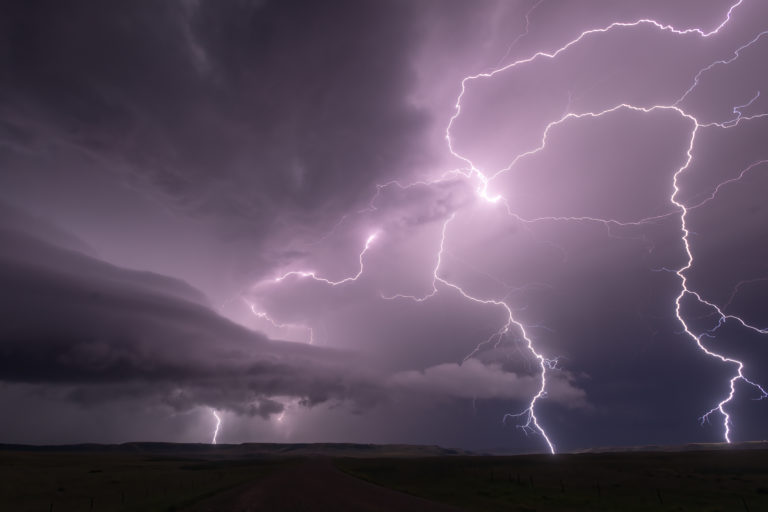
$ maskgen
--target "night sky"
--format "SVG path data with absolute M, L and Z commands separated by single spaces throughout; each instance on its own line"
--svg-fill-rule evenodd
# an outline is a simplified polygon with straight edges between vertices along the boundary
M 53 443 L 146 441 L 211 442 L 219 415 L 218 442 L 333 442 L 414 443 L 515 452 L 725 441 L 764 440 L 768 418 L 768 333 L 768 4 L 760 0 L 555 1 L 551 0 L 165 0 L 0 1 L 0 412 L 0 443 Z

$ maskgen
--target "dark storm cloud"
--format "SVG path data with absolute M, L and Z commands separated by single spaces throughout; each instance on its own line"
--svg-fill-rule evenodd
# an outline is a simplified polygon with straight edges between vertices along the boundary
M 371 359 L 346 351 L 271 340 L 219 316 L 210 309 L 201 293 L 182 282 L 152 273 L 122 269 L 76 251 L 49 243 L 42 238 L 52 230 L 42 221 L 30 222 L 27 215 L 3 206 L 6 215 L 0 224 L 0 243 L 6 248 L 0 256 L 0 309 L 5 320 L 0 328 L 0 382 L 33 386 L 63 400 L 93 406 L 115 401 L 144 400 L 147 405 L 162 403 L 180 412 L 206 406 L 264 418 L 282 411 L 286 398 L 304 406 L 345 401 L 355 411 L 417 392 L 424 400 L 467 398 L 524 398 L 537 386 L 535 377 L 502 370 L 498 365 L 469 361 L 463 365 L 440 365 L 420 371 L 386 373 Z M 565 376 L 556 380 L 551 392 L 555 401 L 581 407 L 586 403 L 582 392 Z
M 448 363 L 427 368 L 422 371 L 409 371 L 396 374 L 391 379 L 395 386 L 402 386 L 410 392 L 422 392 L 433 397 L 457 397 L 471 399 L 510 399 L 525 400 L 536 394 L 541 381 L 537 376 L 521 375 L 505 370 L 498 364 L 484 364 L 476 359 L 470 359 L 462 364 Z M 549 390 L 554 402 L 569 408 L 586 408 L 587 404 L 584 391 L 572 385 L 573 378 L 565 373 L 556 373 L 550 384 Z
M 123 172 L 136 187 L 173 201 L 189 211 L 218 218 L 224 231 L 258 237 L 268 229 L 293 231 L 309 224 L 323 226 L 341 216 L 342 210 L 372 191 L 374 182 L 409 172 L 426 155 L 419 145 L 427 117 L 409 103 L 406 96 L 413 81 L 409 51 L 417 42 L 418 7 L 408 2 L 337 1 L 331 2 L 265 1 L 222 2 L 205 0 L 169 2 L 45 2 L 5 3 L 0 9 L 2 24 L 0 133 L 3 144 L 34 153 L 56 144 L 79 147 L 106 168 Z
M 69 398 L 83 402 L 100 402 L 122 397 L 152 397 L 182 410 L 205 405 L 265 416 L 280 410 L 270 396 L 292 396 L 309 406 L 331 400 L 349 400 L 358 406 L 369 405 L 380 398 L 371 374 L 355 371 L 360 362 L 349 354 L 297 344 L 273 341 L 218 316 L 201 302 L 200 293 L 181 282 L 155 274 L 121 269 L 69 249 L 57 247 L 19 229 L 19 223 L 2 222 L 0 238 L 4 250 L 0 256 L 0 305 L 4 320 L 0 332 L 0 381 L 62 386 L 72 390 Z
M 79 252 L 89 255 L 93 255 L 93 249 L 84 241 L 47 220 L 39 218 L 0 202 L 0 223 L 4 228 L 13 230 L 19 232 L 24 232 L 32 234 L 36 237 L 46 240 L 55 245 L 61 248 Z

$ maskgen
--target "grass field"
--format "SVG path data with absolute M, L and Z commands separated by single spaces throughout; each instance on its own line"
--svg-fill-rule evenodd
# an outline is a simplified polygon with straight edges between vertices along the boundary
M 187 457 L 164 457 L 125 453 L 5 453 L 0 454 L 0 510 L 5 511 L 168 511 L 181 510 L 187 506 L 220 492 L 263 477 L 284 461 L 274 460 L 197 460 Z
M 637 452 L 559 455 L 555 456 L 461 457 L 423 458 L 406 460 L 386 459 L 341 459 L 336 461 L 337 466 L 347 472 L 381 485 L 467 510 L 488 511 L 726 511 L 752 512 L 768 511 L 768 450 L 719 450 L 682 452 Z
M 305 503 L 319 503 L 312 496 L 324 495 L 325 503 L 339 504 L 333 510 L 360 510 L 359 505 L 345 505 L 344 498 L 359 480 L 335 477 L 322 468 L 328 467 L 381 486 L 463 510 L 492 511 L 726 511 L 753 512 L 768 511 L 768 449 L 591 453 L 582 454 L 507 456 L 447 455 L 437 447 L 384 447 L 372 445 L 248 445 L 212 447 L 201 445 L 152 444 L 115 447 L 73 447 L 54 449 L 23 449 L 0 446 L 0 510 L 4 512 L 181 511 L 207 503 L 225 504 L 214 510 L 228 510 L 226 503 L 243 503 L 239 497 L 249 490 L 254 497 L 249 504 L 249 510 L 259 510 L 271 498 L 270 509 L 277 510 L 286 491 L 303 489 Z M 301 486 L 304 479 L 311 480 L 315 486 Z M 357 494 L 373 492 L 361 486 Z M 303 505 L 291 510 L 313 510 Z
M 0 445 L 0 512 L 70 512 L 181 511 L 195 504 L 234 489 L 252 485 L 277 472 L 286 474 L 285 468 L 298 466 L 308 457 L 350 456 L 355 457 L 383 456 L 389 457 L 437 456 L 452 452 L 440 448 L 402 445 L 298 444 L 191 445 L 165 443 L 130 443 L 126 445 L 43 447 Z

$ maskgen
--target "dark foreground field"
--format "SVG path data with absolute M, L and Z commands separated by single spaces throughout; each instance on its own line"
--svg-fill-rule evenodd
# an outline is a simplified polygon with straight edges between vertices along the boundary
M 523 456 L 482 456 L 461 454 L 433 447 L 354 445 L 251 445 L 223 446 L 156 444 L 130 444 L 117 446 L 90 446 L 41 448 L 0 446 L 0 511 L 140 511 L 355 510 L 439 511 L 444 510 L 567 511 L 768 511 L 768 451 L 761 445 L 753 448 L 650 451 Z

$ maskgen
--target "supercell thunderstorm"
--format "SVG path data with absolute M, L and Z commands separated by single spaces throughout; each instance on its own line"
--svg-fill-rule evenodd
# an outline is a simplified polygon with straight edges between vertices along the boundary
M 647 226 L 672 219 L 677 223 L 678 237 L 673 240 L 685 254 L 682 264 L 653 270 L 674 274 L 678 283 L 678 294 L 670 306 L 691 347 L 722 363 L 731 373 L 730 378 L 722 383 L 722 396 L 712 398 L 712 409 L 702 412 L 700 422 L 718 421 L 722 426 L 722 439 L 731 443 L 734 418 L 729 408 L 737 393 L 737 384 L 749 386 L 759 399 L 768 397 L 765 388 L 751 376 L 748 361 L 723 354 L 709 344 L 727 324 L 762 335 L 768 331 L 726 311 L 741 286 L 764 278 L 741 281 L 734 287 L 729 302 L 718 304 L 707 298 L 690 283 L 689 273 L 696 265 L 696 252 L 691 243 L 690 213 L 710 202 L 724 189 L 748 175 L 766 168 L 768 160 L 756 160 L 741 169 L 731 169 L 735 176 L 716 183 L 708 197 L 695 201 L 685 200 L 682 179 L 696 161 L 701 133 L 731 130 L 768 115 L 749 110 L 761 96 L 759 89 L 732 108 L 730 117 L 706 121 L 689 112 L 686 102 L 712 71 L 734 65 L 743 53 L 768 36 L 768 30 L 751 36 L 733 49 L 730 57 L 710 62 L 692 76 L 686 86 L 660 104 L 636 104 L 619 102 L 594 111 L 575 109 L 569 98 L 568 109 L 558 117 L 549 119 L 538 135 L 538 144 L 518 152 L 500 169 L 486 169 L 458 148 L 454 128 L 469 107 L 464 103 L 476 85 L 504 77 L 508 79 L 525 66 L 547 60 L 556 61 L 582 45 L 592 44 L 595 37 L 648 29 L 656 37 L 667 36 L 697 40 L 698 45 L 719 36 L 750 0 L 740 0 L 729 6 L 724 16 L 705 27 L 680 28 L 651 19 L 615 22 L 585 31 L 558 48 L 539 52 L 483 73 L 467 76 L 462 80 L 454 111 L 444 132 L 447 150 L 460 166 L 430 179 L 411 182 L 392 181 L 378 185 L 366 209 L 346 216 L 339 221 L 337 228 L 352 217 L 377 210 L 377 200 L 388 189 L 431 188 L 460 181 L 471 185 L 478 199 L 504 211 L 514 221 L 532 227 L 538 223 L 592 223 L 604 226 L 612 237 L 612 229 Z M 521 214 L 514 200 L 495 190 L 494 183 L 532 157 L 545 151 L 554 131 L 572 127 L 582 121 L 617 115 L 659 116 L 687 126 L 687 137 L 681 151 L 685 156 L 681 165 L 669 170 L 667 206 L 663 213 L 642 218 L 624 219 L 588 215 L 568 216 L 559 214 L 528 216 Z M 430 278 L 432 288 L 420 293 L 380 293 L 380 300 L 426 302 L 441 294 L 457 294 L 462 300 L 500 311 L 504 319 L 489 338 L 475 341 L 461 363 L 475 358 L 488 348 L 500 346 L 507 337 L 518 338 L 536 363 L 539 385 L 523 410 L 503 414 L 502 421 L 516 425 L 525 433 L 537 435 L 548 452 L 555 453 L 557 427 L 538 412 L 537 405 L 547 398 L 550 375 L 561 370 L 558 354 L 546 354 L 538 347 L 535 335 L 519 320 L 506 298 L 479 295 L 444 273 L 443 258 L 454 241 L 451 224 L 463 213 L 459 207 L 443 216 L 439 242 L 429 254 L 434 264 Z M 311 269 L 291 269 L 276 277 L 258 282 L 253 286 L 267 292 L 288 282 L 311 280 L 330 287 L 346 287 L 369 271 L 368 254 L 375 244 L 386 244 L 385 233 L 376 226 L 369 226 L 369 238 L 362 240 L 357 269 L 335 280 Z M 274 327 L 304 330 L 309 344 L 316 340 L 312 325 L 281 321 L 267 307 L 243 297 L 251 312 Z M 525 16 L 525 30 L 512 41 L 510 49 L 528 33 L 532 14 L 545 0 L 540 0 L 532 4 Z M 715 318 L 713 326 L 693 327 L 702 318 Z M 702 314 L 690 315 L 694 308 Z

